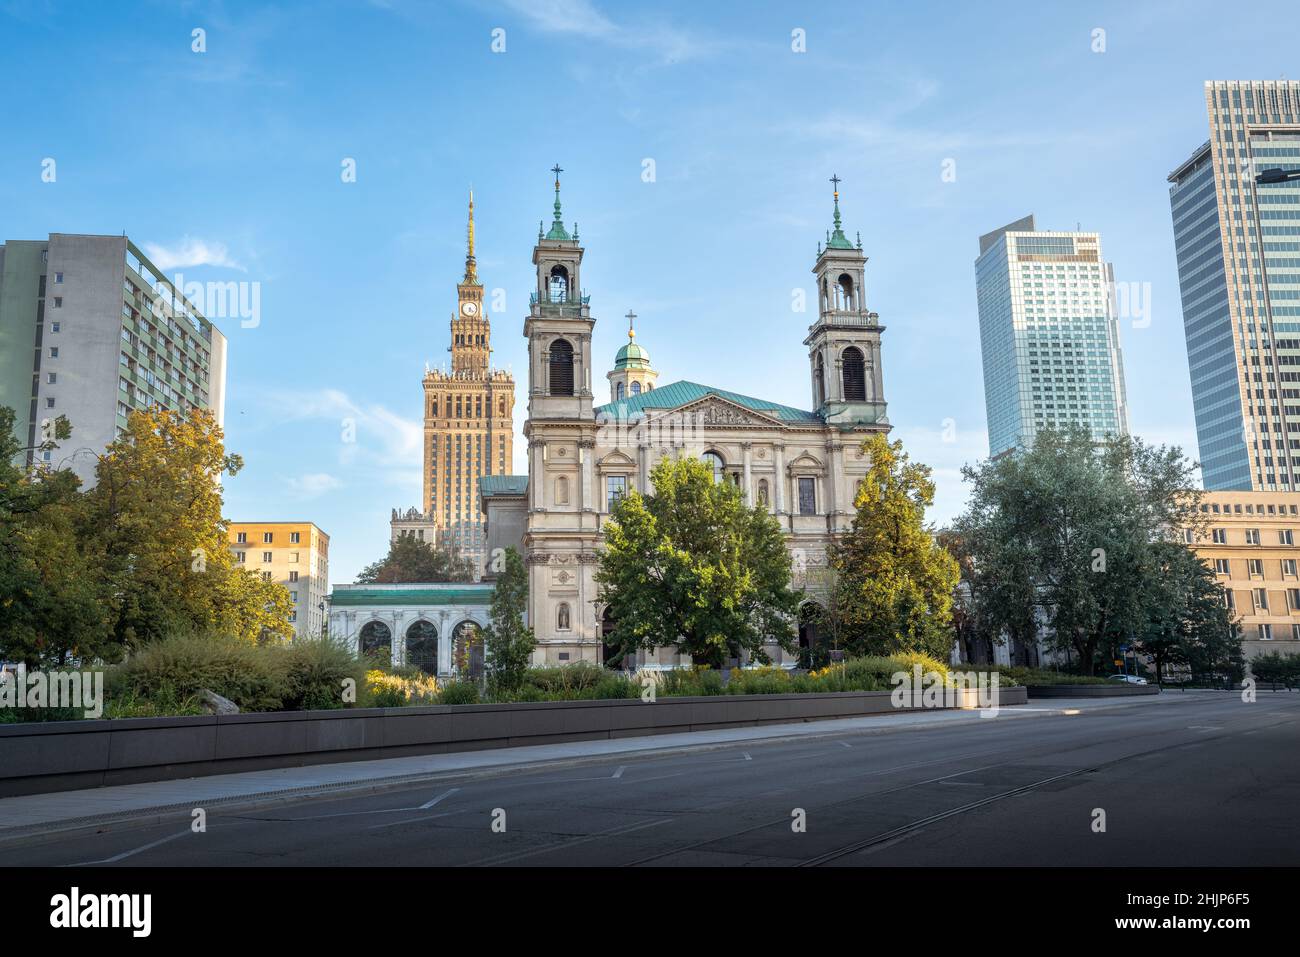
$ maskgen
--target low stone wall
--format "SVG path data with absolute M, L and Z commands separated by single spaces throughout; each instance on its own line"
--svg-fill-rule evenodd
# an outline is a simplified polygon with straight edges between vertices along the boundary
M 1049 698 L 1096 698 L 1123 697 L 1159 694 L 1161 689 L 1157 684 L 1140 685 L 1121 683 L 1110 683 L 1106 684 L 1068 684 L 1037 686 L 1027 686 L 1028 697 L 1032 699 Z
M 633 699 L 364 709 L 79 721 L 0 725 L 0 796 L 6 796 L 314 764 L 671 733 L 896 713 L 922 708 L 893 708 L 890 691 L 809 694 L 697 697 L 661 697 L 652 704 Z M 1025 704 L 1025 688 L 1000 688 L 1000 705 Z M 977 707 L 973 689 L 958 706 Z

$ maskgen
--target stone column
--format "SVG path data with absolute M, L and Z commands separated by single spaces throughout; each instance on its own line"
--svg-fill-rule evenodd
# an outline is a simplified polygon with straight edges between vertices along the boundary
M 834 518 L 838 509 L 838 492 L 836 479 L 841 473 L 838 461 L 841 446 L 835 442 L 827 442 L 825 448 L 827 455 L 827 467 L 825 476 L 826 496 L 826 507 L 830 528 L 835 528 Z
M 651 449 L 649 443 L 642 439 L 638 444 L 638 491 L 643 495 L 647 495 L 649 491 L 649 461 Z
M 775 512 L 779 515 L 785 513 L 785 489 L 786 479 L 783 459 L 784 453 L 783 444 L 777 443 L 774 449 L 775 479 L 773 492 Z
M 741 446 L 743 453 L 743 490 L 744 500 L 747 505 L 752 505 L 754 496 L 752 490 L 752 465 L 751 461 L 752 447 L 752 443 L 748 442 L 743 442 Z
M 584 511 L 595 511 L 592 486 L 594 469 L 594 441 L 590 439 L 581 439 L 578 444 L 579 448 L 581 479 L 581 495 L 580 508 Z
M 439 613 L 439 646 L 437 671 L 439 676 L 446 676 L 451 673 L 452 653 L 452 637 L 450 632 L 449 615 L 448 611 L 444 610 Z

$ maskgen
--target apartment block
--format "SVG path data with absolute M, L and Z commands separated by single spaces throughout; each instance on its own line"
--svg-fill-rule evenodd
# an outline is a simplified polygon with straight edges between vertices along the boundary
M 327 619 L 326 603 L 329 592 L 328 562 L 329 536 L 312 522 L 231 522 L 229 528 L 229 543 L 237 564 L 260 574 L 263 579 L 281 584 L 289 591 L 293 606 L 291 617 L 297 636 L 319 636 Z
M 1249 657 L 1275 650 L 1288 654 L 1300 653 L 1300 493 L 1233 491 L 1214 491 L 1205 493 L 1200 508 L 1208 527 L 1201 536 L 1185 529 L 1184 538 L 1215 571 L 1226 592 L 1228 605 L 1240 619 L 1245 654 Z
M 71 439 L 54 452 L 27 453 L 29 466 L 37 454 L 44 465 L 72 468 L 87 486 L 93 484 L 97 458 L 125 427 L 129 411 L 157 405 L 180 413 L 199 406 L 213 411 L 219 423 L 224 419 L 226 341 L 222 333 L 191 304 L 127 237 L 51 233 L 46 240 L 8 241 L 0 247 L 0 404 L 16 410 L 15 435 L 31 450 L 42 440 L 44 424 L 65 415 L 73 428 Z

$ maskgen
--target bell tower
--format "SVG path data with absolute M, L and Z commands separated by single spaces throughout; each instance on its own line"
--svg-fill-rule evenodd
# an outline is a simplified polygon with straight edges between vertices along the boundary
M 830 180 L 834 188 L 833 229 L 827 233 L 825 249 L 818 243 L 818 256 L 813 269 L 817 285 L 818 315 L 803 343 L 809 348 L 813 406 L 827 423 L 849 428 L 887 423 L 881 367 L 881 334 L 885 327 L 879 324 L 877 313 L 867 310 L 864 278 L 866 261 L 859 233 L 856 246 L 846 238 L 842 228 L 838 187 L 841 181 L 837 175 Z

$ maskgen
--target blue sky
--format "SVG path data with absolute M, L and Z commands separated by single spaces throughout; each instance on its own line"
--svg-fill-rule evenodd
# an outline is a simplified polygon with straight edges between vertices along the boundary
M 1165 175 L 1206 139 L 1205 79 L 1270 79 L 1295 66 L 1296 31 L 1276 4 L 1223 4 L 616 3 L 599 0 L 110 4 L 0 0 L 0 75 L 8 90 L 0 123 L 0 235 L 35 239 L 50 232 L 125 233 L 187 279 L 260 283 L 262 320 L 254 329 L 218 319 L 230 342 L 226 439 L 248 464 L 226 487 L 227 515 L 238 520 L 314 520 L 332 536 L 331 579 L 342 582 L 385 551 L 391 507 L 420 504 L 420 382 L 425 365 L 447 362 L 448 321 L 463 263 L 465 190 L 475 187 L 480 277 L 507 298 L 492 327 L 496 363 L 516 371 L 518 427 L 526 405 L 524 315 L 533 281 L 529 257 L 539 218 L 550 218 L 550 165 L 563 165 L 565 220 L 580 223 L 599 365 L 611 365 L 630 307 L 663 383 L 684 378 L 807 408 L 811 401 L 803 339 L 810 316 L 791 311 L 791 289 L 810 286 L 816 244 L 830 224 L 830 174 L 840 174 L 845 230 L 861 233 L 868 257 L 867 300 L 884 322 L 884 375 L 891 422 L 913 456 L 933 466 L 940 487 L 933 520 L 953 518 L 966 498 L 958 469 L 988 453 L 973 269 L 978 235 L 1033 211 L 1041 227 L 1097 230 L 1119 281 L 1151 283 L 1151 324 L 1121 329 L 1133 431 L 1196 451 Z M 357 182 L 341 182 L 343 159 L 356 159 Z M 44 158 L 57 160 L 57 181 L 41 182 Z M 206 30 L 206 53 L 191 51 L 193 29 Z M 806 53 L 791 51 L 792 30 L 806 31 Z M 356 421 L 356 442 L 343 442 L 343 419 Z M 491 50 L 496 28 L 505 30 L 505 52 Z M 1095 28 L 1105 31 L 1105 53 L 1093 52 Z M 942 179 L 944 160 L 955 160 L 955 181 Z M 513 467 L 526 470 L 521 443 Z

